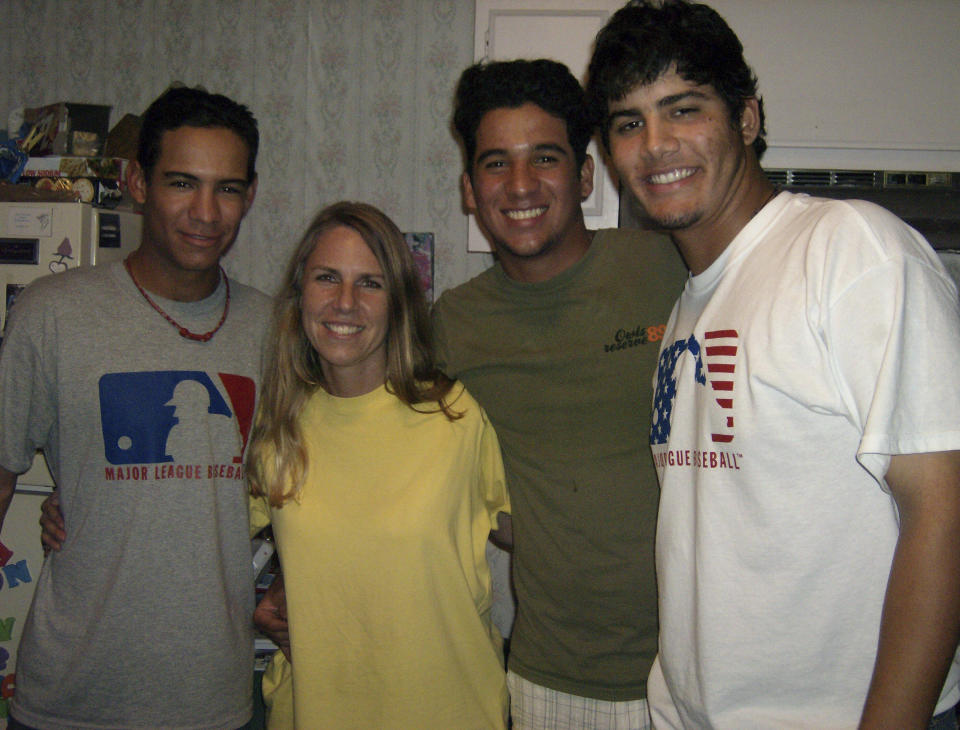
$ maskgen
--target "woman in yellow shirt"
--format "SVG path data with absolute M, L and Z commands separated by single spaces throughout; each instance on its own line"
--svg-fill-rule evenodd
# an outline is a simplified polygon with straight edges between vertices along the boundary
M 361 203 L 338 203 L 319 212 L 294 252 L 280 294 L 257 417 L 247 455 L 254 525 L 272 523 L 284 575 L 290 634 L 290 665 L 273 667 L 271 675 L 292 675 L 292 719 L 278 709 L 289 703 L 289 681 L 278 686 L 270 727 L 333 728 L 505 728 L 508 698 L 499 636 L 490 619 L 491 583 L 484 550 L 489 532 L 497 527 L 497 514 L 510 511 L 498 443 L 485 413 L 460 384 L 449 380 L 435 368 L 427 310 L 414 263 L 398 228 L 377 209 Z

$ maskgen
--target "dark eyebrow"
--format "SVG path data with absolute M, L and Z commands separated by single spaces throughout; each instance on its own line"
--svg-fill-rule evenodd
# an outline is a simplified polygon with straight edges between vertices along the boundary
M 497 148 L 493 148 L 484 151 L 479 155 L 477 157 L 474 164 L 478 165 L 490 157 L 506 155 L 506 150 Z
M 188 173 L 176 171 L 163 171 L 162 176 L 166 179 L 179 178 L 188 180 L 193 181 L 197 181 L 200 179 L 195 176 Z
M 657 102 L 658 108 L 663 108 L 683 101 L 689 98 L 700 100 L 706 100 L 710 98 L 708 94 L 695 90 L 688 90 L 688 91 L 664 97 Z
M 608 114 L 606 122 L 608 126 L 614 122 L 617 119 L 628 117 L 640 116 L 639 110 L 630 108 L 628 109 L 622 109 Z
M 550 142 L 545 142 L 534 146 L 534 152 L 540 153 L 549 151 L 564 156 L 569 156 L 564 147 L 558 144 Z M 492 148 L 483 152 L 478 155 L 474 164 L 478 165 L 490 157 L 501 156 L 509 156 L 508 150 L 500 148 Z
M 662 98 L 657 101 L 657 107 L 661 109 L 665 108 L 688 99 L 707 100 L 710 98 L 708 94 L 695 90 L 691 90 L 680 93 L 669 95 Z M 607 117 L 607 125 L 611 124 L 617 119 L 627 117 L 642 116 L 639 110 L 635 108 L 626 108 L 610 113 Z
M 563 156 L 567 156 L 567 152 L 565 148 L 558 144 L 554 143 L 543 143 L 538 145 L 534 148 L 536 152 L 554 152 Z
M 175 179 L 181 179 L 196 183 L 201 181 L 198 177 L 189 173 L 177 171 L 163 171 L 162 176 L 166 180 Z M 235 179 L 227 179 L 215 181 L 217 185 L 232 185 L 241 186 L 245 188 L 250 184 L 248 180 L 241 178 Z

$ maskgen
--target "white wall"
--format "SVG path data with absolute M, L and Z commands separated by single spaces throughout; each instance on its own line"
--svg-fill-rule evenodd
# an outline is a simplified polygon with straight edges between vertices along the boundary
M 960 1 L 952 0 L 710 0 L 742 40 L 746 59 L 758 74 L 760 91 L 765 101 L 770 150 L 764 164 L 771 167 L 807 166 L 814 167 L 960 171 L 960 43 L 956 42 L 960 21 Z

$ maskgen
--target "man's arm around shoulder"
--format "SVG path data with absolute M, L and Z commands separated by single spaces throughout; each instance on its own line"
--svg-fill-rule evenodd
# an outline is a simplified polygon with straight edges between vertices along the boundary
M 877 658 L 860 728 L 926 728 L 960 640 L 960 450 L 934 453 L 893 455 L 885 478 L 900 512 L 900 530 L 884 602 Z

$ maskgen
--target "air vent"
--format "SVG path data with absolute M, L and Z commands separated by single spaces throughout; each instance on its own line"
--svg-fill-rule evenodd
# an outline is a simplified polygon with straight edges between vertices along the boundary
M 830 186 L 832 183 L 832 174 L 830 171 L 808 170 L 795 170 L 790 176 L 790 185 L 797 186 Z
M 768 169 L 763 171 L 770 182 L 779 186 L 794 188 L 815 187 L 821 188 L 834 187 L 889 189 L 951 189 L 959 175 L 955 173 L 941 172 L 841 171 L 804 169 Z
M 952 174 L 944 172 L 884 172 L 884 188 L 951 188 Z
M 764 172 L 769 181 L 776 186 L 785 186 L 788 181 L 788 170 L 772 169 L 765 169 Z
M 840 171 L 832 173 L 833 179 L 832 184 L 839 186 L 873 187 L 879 187 L 882 185 L 883 173 L 879 172 L 861 171 Z

